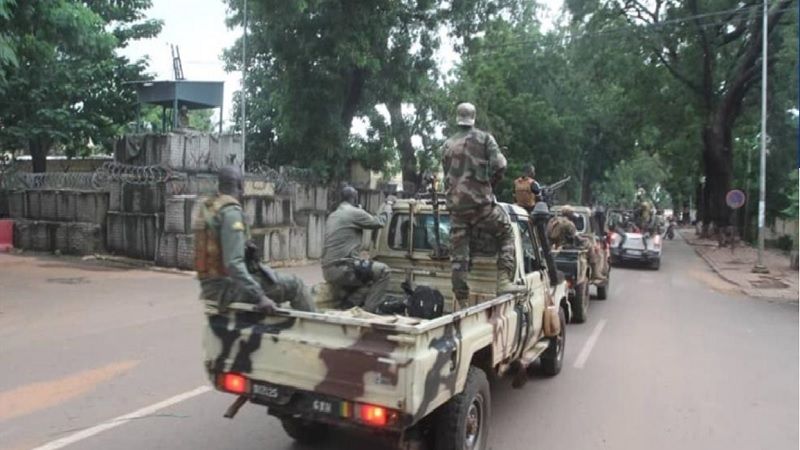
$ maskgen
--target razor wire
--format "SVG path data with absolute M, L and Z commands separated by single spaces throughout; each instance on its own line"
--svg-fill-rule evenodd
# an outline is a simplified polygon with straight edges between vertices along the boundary
M 292 183 L 319 184 L 320 180 L 313 170 L 284 166 L 277 170 L 266 165 L 256 163 L 248 166 L 248 172 L 246 176 L 249 179 L 255 179 L 273 183 L 275 186 L 275 191 L 281 193 L 287 193 L 291 191 Z
M 139 166 L 108 161 L 101 166 L 93 173 L 93 181 L 98 188 L 111 182 L 121 182 L 131 184 L 154 184 L 166 182 L 174 178 L 174 174 L 171 168 L 161 165 Z

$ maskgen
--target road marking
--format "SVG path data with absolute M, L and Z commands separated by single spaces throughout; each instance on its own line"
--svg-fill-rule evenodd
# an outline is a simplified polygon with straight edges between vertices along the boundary
M 162 401 L 140 409 L 128 414 L 111 419 L 94 426 L 45 444 L 34 449 L 35 450 L 55 450 L 60 449 L 98 434 L 108 430 L 155 413 L 160 410 L 192 398 L 210 391 L 212 389 L 208 386 L 200 386 L 192 390 L 175 396 Z
M 598 323 L 590 336 L 584 345 L 580 353 L 576 359 L 573 365 L 575 368 L 582 369 L 586 363 L 606 323 L 606 319 L 601 319 Z
M 55 380 L 33 383 L 10 390 L 0 392 L 0 421 L 6 420 L 26 415 L 55 406 L 84 394 L 102 383 L 112 379 L 130 370 L 138 365 L 140 361 L 130 360 L 116 362 L 105 366 L 80 372 Z

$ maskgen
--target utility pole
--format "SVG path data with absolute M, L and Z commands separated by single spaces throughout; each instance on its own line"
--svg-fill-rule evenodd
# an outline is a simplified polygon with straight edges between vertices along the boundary
M 758 258 L 756 264 L 752 270 L 755 273 L 767 273 L 769 272 L 763 261 L 765 230 L 765 220 L 766 162 L 767 128 L 767 74 L 768 40 L 768 0 L 763 0 L 762 37 L 762 96 L 761 137 L 760 162 L 759 197 L 758 220 Z
M 243 27 L 242 50 L 242 82 L 240 98 L 241 105 L 241 118 L 242 140 L 242 152 L 245 153 L 246 149 L 246 88 L 247 70 L 248 70 L 246 53 L 247 43 L 247 27 L 248 13 L 247 8 L 248 4 L 248 0 L 244 0 L 243 13 Z

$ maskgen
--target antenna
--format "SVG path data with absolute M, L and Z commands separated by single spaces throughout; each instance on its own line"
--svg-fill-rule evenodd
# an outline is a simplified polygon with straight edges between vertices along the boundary
M 183 71 L 179 48 L 177 45 L 170 44 L 173 64 L 174 78 L 176 81 L 185 79 Z

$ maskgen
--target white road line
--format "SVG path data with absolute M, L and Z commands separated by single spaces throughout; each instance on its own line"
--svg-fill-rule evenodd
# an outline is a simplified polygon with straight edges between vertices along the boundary
M 160 410 L 189 399 L 210 391 L 212 387 L 206 386 L 200 386 L 190 391 L 174 396 L 162 401 L 140 409 L 128 414 L 111 419 L 94 426 L 64 437 L 50 442 L 34 449 L 35 450 L 53 450 L 60 449 L 131 421 L 137 419 L 153 414 Z
M 602 319 L 597 324 L 591 335 L 585 343 L 580 353 L 576 359 L 573 365 L 575 368 L 582 369 L 586 363 L 594 346 L 597 342 L 602 331 L 606 323 L 606 319 Z

